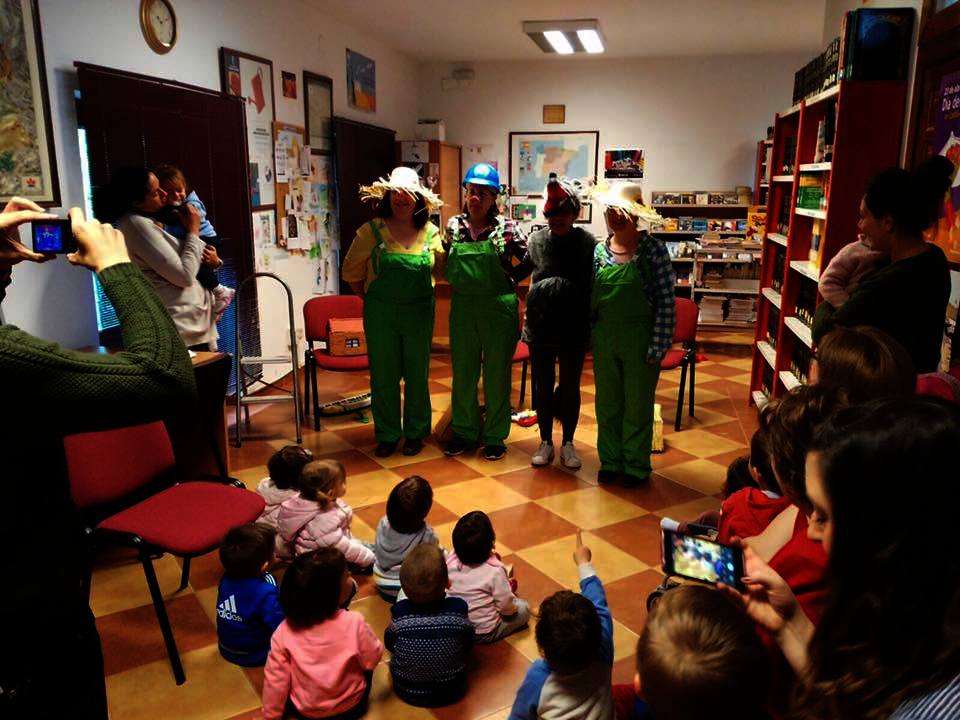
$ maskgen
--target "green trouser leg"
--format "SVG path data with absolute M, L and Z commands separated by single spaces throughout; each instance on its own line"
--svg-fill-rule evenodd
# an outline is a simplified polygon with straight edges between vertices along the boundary
M 402 437 L 421 439 L 430 433 L 431 409 L 428 385 L 430 347 L 433 329 L 433 299 L 417 303 L 401 304 L 389 303 L 367 296 L 364 305 L 364 324 L 370 368 L 371 406 L 375 427 L 375 437 L 380 442 L 396 442 Z M 404 380 L 404 420 L 401 426 L 400 380 Z
M 483 439 L 484 445 L 503 445 L 510 432 L 510 406 L 512 358 L 517 344 L 519 323 L 516 294 L 509 293 L 491 297 L 454 295 L 451 305 L 450 323 L 451 355 L 454 370 L 452 398 L 452 424 L 454 435 L 469 441 L 478 440 L 480 433 L 480 414 L 477 393 L 482 366 L 485 413 Z
M 401 333 L 404 386 L 403 433 L 406 438 L 418 440 L 427 437 L 431 432 L 432 411 L 429 390 L 429 369 L 430 353 L 434 324 L 434 301 L 432 297 L 424 301 L 400 306 L 400 312 L 397 319 Z
M 639 477 L 648 477 L 651 472 L 650 458 L 653 430 L 653 407 L 659 374 L 659 363 L 647 363 L 648 331 L 633 324 L 598 323 L 594 332 L 594 367 L 596 390 L 596 408 L 598 424 L 598 451 L 601 461 L 601 469 L 625 473 Z

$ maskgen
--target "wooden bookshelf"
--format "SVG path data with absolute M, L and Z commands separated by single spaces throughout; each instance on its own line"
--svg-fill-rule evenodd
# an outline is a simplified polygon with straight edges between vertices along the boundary
M 798 299 L 806 303 L 806 311 L 821 300 L 815 289 L 821 271 L 841 248 L 857 239 L 860 201 L 867 182 L 878 171 L 898 164 L 907 84 L 900 81 L 841 81 L 837 86 L 798 103 L 775 117 L 772 176 L 767 207 L 767 225 L 761 260 L 760 285 L 749 402 L 759 405 L 772 395 L 777 398 L 799 384 L 809 368 L 792 368 L 795 358 L 809 358 L 813 345 L 809 325 L 798 316 Z M 797 208 L 797 198 L 802 175 L 824 178 L 826 207 L 821 209 Z M 814 163 L 819 125 L 835 107 L 835 117 L 832 159 Z M 816 226 L 820 232 L 819 252 L 810 253 Z

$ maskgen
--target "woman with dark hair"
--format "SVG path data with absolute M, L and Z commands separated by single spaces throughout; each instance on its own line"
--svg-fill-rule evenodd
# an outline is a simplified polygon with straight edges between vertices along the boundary
M 481 421 L 478 393 L 482 369 L 485 416 L 483 425 L 484 458 L 499 461 L 506 453 L 505 441 L 510 432 L 512 359 L 519 334 L 518 301 L 515 286 L 530 270 L 513 264 L 513 259 L 522 260 L 527 250 L 526 236 L 517 224 L 499 214 L 496 201 L 500 188 L 499 173 L 488 163 L 478 163 L 470 168 L 464 177 L 465 201 L 462 214 L 452 217 L 447 225 L 445 243 L 448 255 L 446 273 L 451 287 L 450 332 L 451 356 L 454 374 L 451 400 L 453 437 L 445 449 L 445 455 L 454 456 L 473 449 L 480 439 Z
M 201 285 L 196 277 L 200 267 L 207 259 L 206 243 L 199 237 L 200 216 L 196 209 L 186 204 L 179 209 L 186 235 L 182 241 L 166 232 L 153 215 L 166 207 L 166 193 L 161 189 L 156 175 L 143 167 L 128 166 L 121 168 L 112 174 L 108 185 L 98 188 L 94 195 L 94 210 L 98 219 L 114 224 L 124 235 L 131 260 L 140 268 L 165 305 L 185 345 L 192 350 L 215 349 L 218 335 L 215 324 L 214 303 L 212 293 Z
M 955 511 L 960 499 L 956 477 L 956 452 L 960 444 L 960 410 L 934 398 L 882 400 L 841 411 L 819 429 L 807 456 L 806 490 L 814 510 L 809 532 L 811 539 L 821 542 L 829 558 L 829 590 L 826 607 L 816 627 L 799 608 L 795 597 L 783 580 L 754 553 L 746 549 L 746 592 L 739 596 L 751 617 L 772 633 L 801 680 L 793 706 L 796 718 L 957 718 L 960 714 L 960 555 L 956 554 Z
M 882 329 L 899 341 L 910 355 L 918 373 L 934 372 L 939 364 L 945 311 L 950 291 L 949 268 L 943 252 L 936 246 L 926 242 L 922 235 L 936 220 L 944 194 L 950 186 L 955 166 L 945 157 L 933 155 L 912 172 L 899 168 L 888 168 L 870 179 L 861 203 L 859 229 L 865 243 L 873 250 L 890 254 L 890 264 L 863 276 L 850 298 L 838 309 L 825 302 L 818 306 L 813 325 L 813 337 L 816 343 L 836 326 L 868 325 Z
M 882 330 L 870 326 L 841 327 L 834 329 L 823 337 L 817 349 L 815 364 L 815 382 L 822 386 L 832 388 L 843 394 L 849 404 L 855 404 L 881 398 L 910 397 L 916 393 L 917 383 L 917 373 L 910 355 L 897 340 Z
M 378 201 L 377 218 L 360 227 L 343 261 L 342 275 L 356 294 L 364 298 L 364 324 L 370 367 L 371 399 L 377 444 L 376 457 L 387 457 L 395 451 L 400 439 L 404 437 L 403 455 L 413 456 L 420 452 L 431 425 L 431 406 L 428 385 L 429 361 L 434 322 L 434 277 L 442 272 L 444 254 L 439 231 L 429 220 L 429 213 L 443 205 L 438 196 L 422 186 L 416 171 L 406 167 L 396 167 L 387 179 L 381 178 L 370 186 L 361 187 L 361 199 Z M 404 382 L 404 401 L 401 415 L 400 382 Z

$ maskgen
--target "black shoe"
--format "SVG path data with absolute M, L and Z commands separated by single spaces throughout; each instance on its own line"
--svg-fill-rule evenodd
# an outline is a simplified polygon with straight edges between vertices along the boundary
M 455 435 L 452 440 L 447 444 L 443 455 L 450 456 L 457 456 L 472 450 L 476 447 L 474 443 L 469 442 Z
M 382 441 L 377 444 L 374 453 L 376 457 L 383 458 L 391 456 L 396 451 L 397 445 L 397 441 Z
M 423 442 L 419 439 L 413 439 L 407 438 L 404 442 L 402 453 L 405 456 L 414 456 L 420 453 L 423 447 Z
M 621 479 L 622 486 L 628 488 L 635 488 L 648 483 L 650 478 L 648 476 L 642 477 L 634 475 L 628 473 L 624 473 Z
M 494 461 L 502 459 L 505 455 L 507 451 L 506 446 L 497 444 L 498 445 L 486 445 L 483 453 L 485 460 Z
M 597 480 L 601 485 L 613 483 L 617 481 L 619 475 L 617 472 L 609 470 L 600 470 L 597 475 Z

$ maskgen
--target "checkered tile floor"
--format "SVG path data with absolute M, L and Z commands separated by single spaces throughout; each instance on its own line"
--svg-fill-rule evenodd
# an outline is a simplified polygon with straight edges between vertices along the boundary
M 432 482 L 435 500 L 429 519 L 447 548 L 456 518 L 475 508 L 488 512 L 496 529 L 498 550 L 515 568 L 520 594 L 535 606 L 557 589 L 576 586 L 576 570 L 571 559 L 576 528 L 582 528 L 607 591 L 614 618 L 615 682 L 628 682 L 633 676 L 635 645 L 645 619 L 645 596 L 660 582 L 658 541 L 660 517 L 690 518 L 719 506 L 718 495 L 728 462 L 746 451 L 746 441 L 757 425 L 755 412 L 748 404 L 751 338 L 744 334 L 701 333 L 701 352 L 708 358 L 697 369 L 696 418 L 685 417 L 681 432 L 672 432 L 679 371 L 663 374 L 657 392 L 665 423 L 666 453 L 653 455 L 655 474 L 646 488 L 598 487 L 593 375 L 589 357 L 583 380 L 583 411 L 575 441 L 584 466 L 574 473 L 559 466 L 532 469 L 528 458 L 539 442 L 536 428 L 513 428 L 504 460 L 490 463 L 475 455 L 446 459 L 432 439 L 418 457 L 373 458 L 373 422 L 361 422 L 354 415 L 324 420 L 322 432 L 304 431 L 304 444 L 317 456 L 341 459 L 348 471 L 347 501 L 355 508 L 354 534 L 370 541 L 392 485 L 409 474 L 420 474 Z M 103 643 L 110 711 L 113 720 L 141 718 L 258 718 L 263 669 L 245 670 L 221 660 L 216 646 L 215 603 L 221 569 L 215 553 L 194 560 L 189 589 L 178 593 L 179 562 L 167 555 L 155 563 L 187 675 L 187 683 L 175 686 L 142 572 L 134 557 L 119 553 L 98 558 L 91 599 Z M 368 718 L 505 718 L 517 688 L 530 662 L 539 656 L 531 628 L 495 644 L 474 649 L 468 696 L 457 705 L 432 711 L 406 706 L 392 695 L 386 658 L 375 673 Z M 267 406 L 253 416 L 250 434 L 240 450 L 231 448 L 231 473 L 253 489 L 265 472 L 266 459 L 294 435 L 289 405 Z M 389 606 L 376 595 L 370 577 L 362 577 L 353 609 L 362 613 L 380 637 L 389 622 Z M 448 354 L 437 353 L 431 360 L 431 389 L 435 420 L 448 405 L 452 371 Z M 321 376 L 322 402 L 366 391 L 365 376 L 328 374 Z M 519 391 L 520 367 L 515 366 L 515 388 Z

